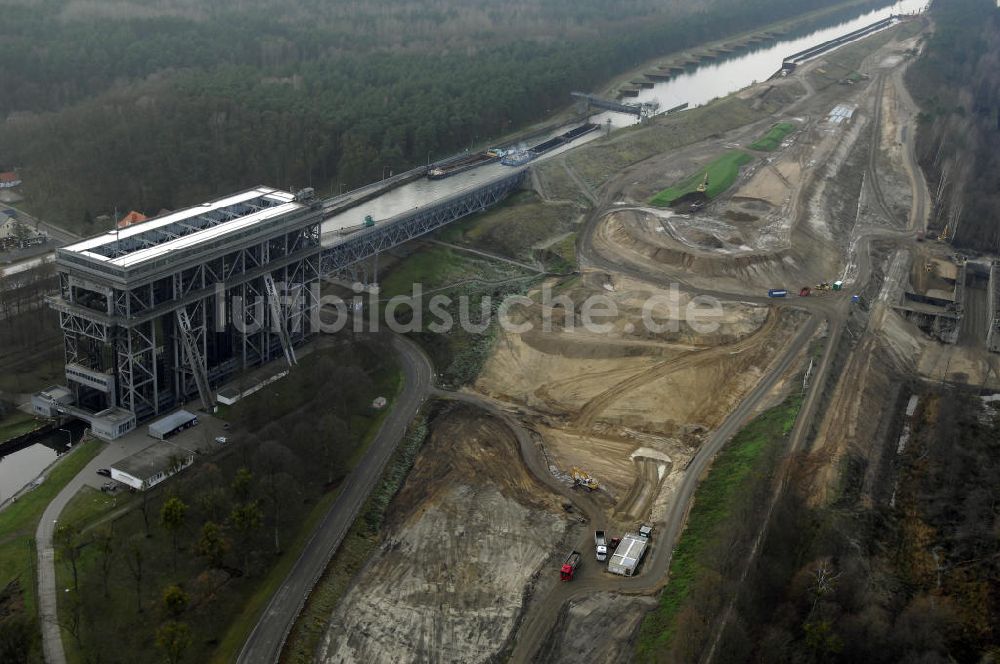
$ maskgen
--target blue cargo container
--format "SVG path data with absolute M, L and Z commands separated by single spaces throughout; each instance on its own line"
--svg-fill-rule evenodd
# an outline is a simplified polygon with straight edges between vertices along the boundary
M 787 290 L 783 289 L 770 289 L 768 292 L 768 296 L 774 298 L 783 297 L 787 297 Z

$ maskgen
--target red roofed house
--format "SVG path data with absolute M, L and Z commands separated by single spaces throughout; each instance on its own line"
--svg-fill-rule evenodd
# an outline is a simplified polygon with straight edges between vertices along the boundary
M 131 211 L 117 223 L 118 228 L 125 228 L 134 224 L 146 221 L 148 218 L 140 212 L 135 211 Z
M 0 172 L 0 188 L 12 188 L 19 185 L 23 182 L 18 175 L 12 171 L 10 172 Z

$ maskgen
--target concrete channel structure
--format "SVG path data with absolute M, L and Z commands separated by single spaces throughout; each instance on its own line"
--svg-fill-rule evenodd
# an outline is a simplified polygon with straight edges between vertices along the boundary
M 56 250 L 59 294 L 48 298 L 48 304 L 57 311 L 64 337 L 66 379 L 71 398 L 47 398 L 54 388 L 33 397 L 36 412 L 86 420 L 100 438 L 115 439 L 134 429 L 137 423 L 166 413 L 197 397 L 206 410 L 216 403 L 213 389 L 244 371 L 279 358 L 294 366 L 296 348 L 314 333 L 320 277 L 345 273 L 361 261 L 499 202 L 522 184 L 524 168 L 364 228 L 346 228 L 323 235 L 324 221 L 358 202 L 339 196 L 332 203 L 316 199 L 308 189 L 296 194 L 262 186 L 161 216 L 130 227 L 90 238 Z

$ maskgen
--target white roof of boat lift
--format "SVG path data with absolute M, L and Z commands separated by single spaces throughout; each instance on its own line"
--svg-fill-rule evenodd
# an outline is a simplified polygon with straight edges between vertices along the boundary
M 258 187 L 208 203 L 187 208 L 118 230 L 113 230 L 98 236 L 86 239 L 63 248 L 63 251 L 75 253 L 107 264 L 125 268 L 162 256 L 171 252 L 185 249 L 247 228 L 304 207 L 302 203 L 296 202 L 294 195 L 288 192 L 267 187 Z M 251 213 L 220 222 L 210 227 L 172 239 L 167 239 L 153 246 L 142 248 L 114 257 L 105 256 L 94 250 L 112 245 L 123 240 L 206 214 L 224 208 L 260 198 L 264 198 L 274 205 Z

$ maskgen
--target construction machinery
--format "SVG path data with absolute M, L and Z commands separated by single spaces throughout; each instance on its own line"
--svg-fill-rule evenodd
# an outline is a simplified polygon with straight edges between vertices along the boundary
M 583 488 L 589 491 L 595 491 L 599 489 L 599 484 L 589 473 L 579 468 L 575 467 L 571 469 L 571 474 L 575 486 Z
M 709 185 L 709 173 L 706 171 L 703 181 L 698 186 L 696 190 L 700 193 L 706 193 Z
M 573 550 L 567 557 L 561 567 L 560 574 L 560 579 L 563 581 L 572 581 L 577 570 L 581 562 L 581 554 L 577 551 Z
M 815 290 L 822 291 L 827 291 L 831 290 L 831 286 L 828 282 L 824 282 L 815 286 Z
M 811 288 L 807 286 L 803 286 L 800 290 L 798 294 L 801 297 L 805 297 L 810 295 L 811 293 Z
M 950 237 L 950 222 L 944 228 L 938 236 L 937 239 L 939 241 L 948 241 Z

